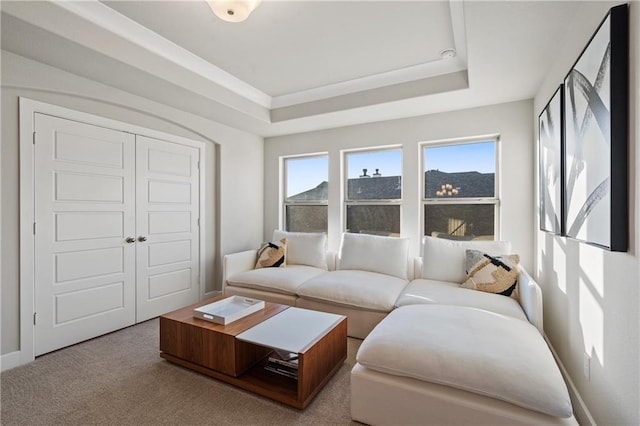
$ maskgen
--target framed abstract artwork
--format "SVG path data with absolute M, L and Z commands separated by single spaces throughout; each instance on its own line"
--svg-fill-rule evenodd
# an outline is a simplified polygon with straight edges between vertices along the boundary
M 564 81 L 565 165 L 565 236 L 613 251 L 627 251 L 628 245 L 628 77 L 628 49 L 629 41 L 628 8 L 627 4 L 611 8 Z
M 564 186 L 563 171 L 563 139 L 564 135 L 563 122 L 563 88 L 561 84 L 541 113 L 538 118 L 539 152 L 539 195 L 540 217 L 540 229 L 558 235 L 563 235 L 563 190 Z

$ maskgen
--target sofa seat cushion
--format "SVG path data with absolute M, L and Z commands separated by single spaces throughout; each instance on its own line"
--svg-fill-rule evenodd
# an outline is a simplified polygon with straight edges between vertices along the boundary
M 527 317 L 519 304 L 515 299 L 497 294 L 477 291 L 465 288 L 456 283 L 424 279 L 416 279 L 411 282 L 402 292 L 396 303 L 398 307 L 417 304 L 438 304 L 464 306 L 473 307 L 527 321 Z
M 330 272 L 307 281 L 298 288 L 298 296 L 366 309 L 388 312 L 394 308 L 396 300 L 406 285 L 408 281 L 392 276 L 368 271 L 350 270 L 339 270 Z
M 232 276 L 227 278 L 228 285 L 250 288 L 288 294 L 296 294 L 296 291 L 301 284 L 310 279 L 327 273 L 326 270 L 314 267 L 301 265 L 289 265 L 284 268 L 268 268 L 256 269 L 238 273 Z
M 430 304 L 402 306 L 390 313 L 364 340 L 357 354 L 357 361 L 366 367 L 379 372 L 445 385 L 502 400 L 532 410 L 559 417 L 571 417 L 572 407 L 567 389 L 559 370 L 546 343 L 536 328 L 527 322 L 470 307 Z

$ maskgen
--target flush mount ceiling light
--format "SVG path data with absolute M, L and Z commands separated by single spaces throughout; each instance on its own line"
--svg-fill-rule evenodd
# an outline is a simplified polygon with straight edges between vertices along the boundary
M 448 48 L 443 50 L 439 53 L 442 59 L 447 59 L 452 58 L 456 56 L 456 50 L 452 48 Z
M 207 2 L 214 13 L 217 16 L 221 19 L 228 22 L 241 22 L 248 18 L 251 13 L 261 2 L 261 0 L 229 0 L 225 1 L 211 0 L 207 0 Z

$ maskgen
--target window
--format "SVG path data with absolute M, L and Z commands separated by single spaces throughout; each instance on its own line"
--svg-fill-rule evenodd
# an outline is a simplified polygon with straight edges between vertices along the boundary
M 327 208 L 328 192 L 328 155 L 316 155 L 315 156 L 295 157 L 284 158 L 283 166 L 284 174 L 284 227 L 286 231 L 299 232 L 327 232 L 328 214 Z
M 371 151 L 354 151 L 345 153 L 345 206 L 346 214 L 345 227 L 347 232 L 389 236 L 400 236 L 400 227 L 402 188 L 402 150 L 397 148 Z
M 460 240 L 483 239 L 493 240 L 496 236 L 499 203 L 497 187 L 497 139 L 480 141 L 428 144 L 422 146 L 422 159 L 424 179 L 423 184 L 423 205 L 424 235 Z

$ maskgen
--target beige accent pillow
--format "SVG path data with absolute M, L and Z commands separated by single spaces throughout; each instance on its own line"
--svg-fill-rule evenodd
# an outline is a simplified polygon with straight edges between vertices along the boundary
M 276 243 L 272 242 L 267 242 L 260 248 L 257 254 L 257 261 L 254 269 L 273 267 L 286 267 L 286 254 L 287 242 L 286 238 L 283 238 Z
M 517 283 L 519 272 L 519 258 L 518 254 L 496 256 L 492 256 L 481 251 L 475 250 L 466 250 L 466 263 L 467 279 L 462 285 L 463 288 L 471 289 L 508 296 L 518 300 L 518 289 Z

